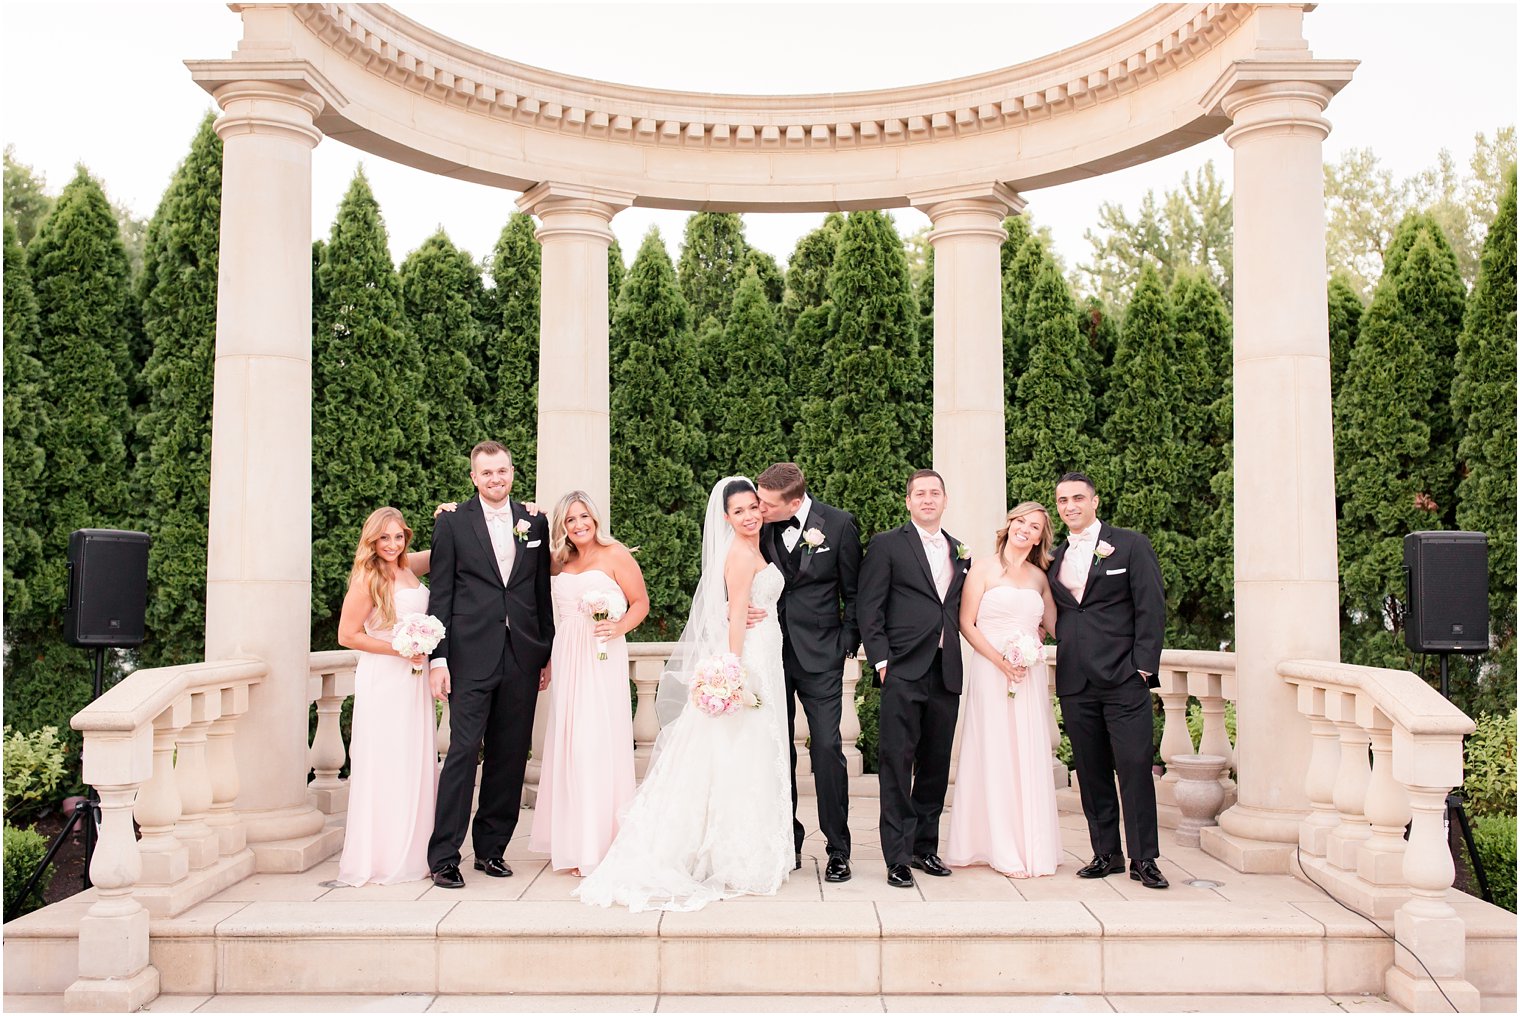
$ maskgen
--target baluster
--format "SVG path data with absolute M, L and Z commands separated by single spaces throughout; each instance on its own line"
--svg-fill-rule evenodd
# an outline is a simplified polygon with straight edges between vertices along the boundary
M 1161 756 L 1168 769 L 1158 788 L 1158 803 L 1175 804 L 1175 785 L 1180 781 L 1180 775 L 1169 770 L 1170 759 L 1177 755 L 1192 754 L 1194 749 L 1186 722 L 1188 692 L 1185 681 L 1180 673 L 1164 668 L 1160 674 L 1161 686 L 1158 693 L 1163 705 L 1164 725 L 1160 749 Z
M 440 759 L 446 756 L 451 742 L 451 725 L 449 703 L 445 699 L 441 704 L 441 710 L 438 710 L 438 721 L 435 739 L 435 746 L 436 752 Z
M 337 673 L 322 673 L 321 678 L 321 693 L 316 704 L 318 718 L 316 731 L 309 754 L 315 776 L 308 786 L 308 795 L 317 809 L 327 814 L 345 811 L 347 804 L 347 783 L 338 777 L 347 756 L 341 733 L 341 711 L 346 696 L 342 696 Z
M 188 850 L 191 870 L 197 870 L 210 866 L 217 860 L 220 850 L 220 836 L 205 823 L 213 800 L 212 784 L 207 761 L 207 730 L 219 716 L 220 698 L 202 691 L 190 695 L 190 721 L 178 735 L 175 774 L 181 805 L 181 816 L 175 828 L 175 834 Z
M 1300 845 L 1303 851 L 1314 856 L 1325 856 L 1330 834 L 1340 823 L 1340 816 L 1336 810 L 1334 800 L 1339 754 L 1335 725 L 1321 714 L 1309 713 L 1312 744 L 1311 758 L 1305 781 L 1305 789 L 1312 811 L 1300 824 Z M 1301 685 L 1299 692 L 1301 713 L 1305 697 L 1321 699 L 1321 692 Z
M 141 831 L 141 839 L 138 845 L 141 861 L 139 881 L 146 884 L 167 885 L 184 878 L 190 869 L 188 849 L 174 835 L 175 826 L 181 815 L 181 803 L 174 771 L 174 757 L 176 738 L 189 716 L 189 702 L 181 698 L 162 712 L 153 722 L 152 771 L 136 799 L 134 814 Z
M 240 684 L 220 690 L 222 701 L 220 715 L 208 728 L 206 753 L 212 791 L 211 805 L 205 823 L 217 834 L 219 853 L 225 857 L 241 852 L 246 846 L 245 830 L 234 806 L 241 789 L 235 752 L 236 723 L 239 717 L 247 711 L 249 694 L 247 684 Z
M 1194 686 L 1194 677 L 1200 678 L 1193 693 L 1200 703 L 1203 721 L 1202 732 L 1198 749 L 1199 754 L 1222 756 L 1227 760 L 1226 772 L 1221 778 L 1222 783 L 1233 786 L 1233 780 L 1229 779 L 1228 773 L 1234 766 L 1235 753 L 1229 738 L 1226 720 L 1226 701 L 1222 693 L 1222 678 L 1220 674 L 1205 673 L 1196 675 L 1189 674 L 1190 689 Z
M 1364 842 L 1356 870 L 1364 880 L 1377 885 L 1402 885 L 1404 854 L 1407 846 L 1402 835 L 1411 815 L 1407 792 L 1394 778 L 1392 770 L 1392 729 L 1388 718 L 1375 711 L 1374 725 L 1370 731 L 1371 747 L 1373 758 L 1372 775 L 1366 797 L 1365 813 L 1371 825 L 1371 836 Z
M 640 658 L 631 661 L 637 696 L 635 711 L 633 717 L 635 779 L 642 780 L 647 773 L 653 746 L 659 732 L 659 722 L 655 707 L 656 693 L 661 675 L 667 661 L 663 659 Z
M 810 754 L 807 747 L 810 731 L 805 711 L 793 693 L 785 692 L 787 699 L 785 706 L 794 710 L 793 738 L 793 749 L 795 761 L 794 770 L 794 778 L 799 778 L 805 775 L 811 776 L 812 772 Z M 799 793 L 809 792 L 799 787 Z
M 1401 947 L 1394 948 L 1395 967 L 1387 975 L 1389 998 L 1413 1011 L 1434 1011 L 1454 1007 L 1459 1011 L 1477 1011 L 1479 1001 L 1478 992 L 1465 978 L 1465 923 L 1445 899 L 1456 874 L 1446 832 L 1446 799 L 1449 787 L 1405 784 L 1410 802 L 1412 822 L 1403 862 L 1403 875 L 1413 895 L 1395 912 L 1394 935 Z M 1439 980 L 1452 1005 L 1445 1003 L 1430 981 L 1431 976 Z
M 841 745 L 845 760 L 847 775 L 858 776 L 863 774 L 863 759 L 857 745 L 861 730 L 855 703 L 857 689 L 861 676 L 860 660 L 851 657 L 845 660 L 843 670 L 842 707 L 840 730 Z
M 1326 856 L 1331 863 L 1345 870 L 1356 871 L 1361 845 L 1371 837 L 1371 829 L 1365 814 L 1366 797 L 1371 778 L 1369 758 L 1369 734 L 1355 721 L 1355 696 L 1348 694 L 1335 695 L 1339 710 L 1333 717 L 1339 740 L 1339 765 L 1333 792 L 1333 801 L 1341 821 L 1328 837 Z
M 141 874 L 141 855 L 133 830 L 132 811 L 140 785 L 151 776 L 153 749 L 151 728 L 140 728 L 128 736 L 85 736 L 84 780 L 95 787 L 100 799 L 101 818 L 99 836 L 89 871 L 98 897 L 78 923 L 78 979 L 65 991 L 65 1008 L 71 1011 L 135 1011 L 159 993 L 159 972 L 149 964 L 149 913 L 131 894 Z
M 1046 686 L 1044 690 L 1044 696 L 1048 704 L 1045 713 L 1050 738 L 1052 779 L 1057 790 L 1066 789 L 1070 786 L 1070 774 L 1068 768 L 1060 759 L 1058 753 L 1062 735 L 1061 727 L 1056 718 L 1056 705 L 1053 686 L 1054 682 L 1055 664 L 1052 658 L 1056 647 L 1047 645 L 1043 650 L 1043 657 L 1046 664 Z

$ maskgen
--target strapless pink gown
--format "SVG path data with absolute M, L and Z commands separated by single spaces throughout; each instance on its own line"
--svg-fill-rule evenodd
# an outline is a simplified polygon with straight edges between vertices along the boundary
M 386 884 L 418 880 L 428 876 L 427 845 L 433 828 L 438 775 L 435 712 L 426 676 L 414 676 L 410 662 L 393 655 L 358 652 L 350 750 L 351 770 L 345 840 L 336 881 L 349 885 Z M 427 611 L 429 594 L 427 588 L 396 588 L 394 592 L 397 617 Z M 367 633 L 388 643 L 392 631 L 367 629 Z
M 613 579 L 602 571 L 591 569 L 581 573 L 557 575 L 551 582 L 556 614 L 556 631 L 551 660 L 550 708 L 538 794 L 529 845 L 531 850 L 550 854 L 552 868 L 589 874 L 600 864 L 618 830 L 619 816 L 627 809 L 635 791 L 631 698 L 626 640 L 620 638 L 606 642 L 607 660 L 598 660 L 593 620 L 581 612 L 579 602 L 587 592 L 619 589 Z
M 964 726 L 944 861 L 953 866 L 984 864 L 1015 878 L 1054 874 L 1060 861 L 1061 845 L 1051 764 L 1052 750 L 1049 731 L 1050 694 L 1048 669 L 1043 663 L 1030 669 L 1014 698 L 1008 698 L 1008 680 L 994 665 L 979 654 L 972 654 L 965 667 Z M 1002 647 L 1013 635 L 1036 634 L 1043 615 L 1043 599 L 1036 590 L 996 585 L 985 592 L 978 609 L 977 627 L 995 647 Z

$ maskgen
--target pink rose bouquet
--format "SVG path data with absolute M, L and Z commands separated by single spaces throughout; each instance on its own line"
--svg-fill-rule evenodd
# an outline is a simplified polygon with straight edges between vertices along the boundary
M 392 648 L 405 658 L 429 654 L 435 649 L 445 634 L 446 628 L 439 619 L 429 614 L 413 613 L 400 617 L 392 630 Z M 412 670 L 414 676 L 419 676 L 423 671 L 414 666 Z
M 1004 659 L 1016 667 L 1028 669 L 1043 660 L 1043 647 L 1040 641 L 1031 634 L 1022 634 L 1010 639 L 1002 654 Z M 1008 697 L 1015 698 L 1017 690 L 1017 684 L 1010 678 Z
M 620 620 L 626 612 L 628 606 L 620 591 L 598 590 L 584 594 L 579 603 L 581 611 L 595 622 L 610 620 L 615 621 Z M 597 638 L 598 651 L 597 660 L 608 660 L 605 639 Z
M 703 659 L 697 666 L 690 685 L 690 697 L 693 704 L 700 710 L 710 716 L 716 717 L 736 713 L 742 708 L 760 706 L 760 699 L 747 686 L 747 673 L 739 657 L 731 652 Z

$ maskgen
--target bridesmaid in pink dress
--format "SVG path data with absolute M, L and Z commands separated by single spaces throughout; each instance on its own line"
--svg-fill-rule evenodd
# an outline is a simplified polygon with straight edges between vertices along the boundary
M 966 663 L 963 735 L 944 860 L 953 867 L 983 863 L 1007 875 L 1020 878 L 1054 874 L 1060 860 L 1061 846 L 1054 786 L 1051 775 L 1050 696 L 1047 668 L 1043 662 L 1027 669 L 1014 666 L 1002 656 L 1011 638 L 1028 633 L 1043 642 L 1043 633 L 1054 630 L 1056 611 L 1044 570 L 1052 557 L 1049 516 L 1038 502 L 1024 502 L 1008 513 L 1006 526 L 996 534 L 996 556 L 973 564 L 962 592 L 961 632 L 976 652 Z
M 641 569 L 627 548 L 612 538 L 594 501 L 584 491 L 572 491 L 558 500 L 550 520 L 552 593 L 556 615 L 556 632 L 551 654 L 550 709 L 538 795 L 529 843 L 531 850 L 550 854 L 553 870 L 589 875 L 605 856 L 635 791 L 628 657 L 625 638 L 648 614 L 649 602 Z M 595 592 L 627 607 L 619 620 L 594 621 L 582 608 L 583 597 Z
M 372 513 L 364 524 L 339 622 L 338 642 L 358 652 L 350 753 L 351 769 L 345 843 L 336 881 L 347 885 L 388 884 L 424 879 L 430 874 L 425 852 L 433 823 L 438 769 L 435 741 L 435 715 L 426 677 L 413 673 L 413 667 L 427 668 L 427 657 L 403 658 L 391 647 L 391 629 L 399 617 L 428 611 L 428 591 L 417 579 L 429 570 L 430 552 L 407 553 L 413 533 L 397 508 L 383 507 Z

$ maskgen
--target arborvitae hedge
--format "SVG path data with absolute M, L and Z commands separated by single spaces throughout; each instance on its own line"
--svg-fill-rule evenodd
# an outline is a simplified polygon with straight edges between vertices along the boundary
M 147 639 L 138 654 L 143 665 L 174 665 L 204 660 L 204 638 L 211 429 L 218 279 L 222 145 L 206 116 L 149 225 L 140 287 L 143 327 L 152 347 L 143 376 L 149 399 L 137 428 L 144 450 L 133 472 L 133 498 L 144 528 L 151 534 Z
M 39 326 L 37 305 L 25 254 L 9 216 L 4 221 L 3 349 L 4 367 L 4 623 L 10 630 L 31 613 L 32 597 L 29 584 L 42 562 L 42 528 L 45 518 L 37 488 L 45 467 L 45 455 L 38 440 L 53 408 L 43 394 L 43 372 L 39 360 Z
M 513 212 L 498 239 L 489 265 L 494 285 L 483 304 L 487 310 L 484 350 L 482 359 L 484 392 L 478 408 L 478 431 L 475 440 L 498 440 L 512 452 L 515 471 L 514 492 L 521 496 L 533 496 L 536 479 L 537 396 L 540 335 L 541 249 L 534 235 L 534 219 L 525 213 Z M 438 493 L 465 496 L 472 492 L 466 472 Z
M 1330 364 L 1332 393 L 1338 393 L 1359 332 L 1361 320 L 1365 309 L 1361 299 L 1357 292 L 1343 276 L 1337 275 L 1331 278 L 1327 286 Z
M 725 323 L 734 297 L 748 262 L 748 251 L 741 217 L 734 213 L 699 212 L 690 216 L 686 221 L 678 271 L 679 287 L 690 309 L 693 327 L 700 328 L 709 317 L 715 317 L 720 324 Z

